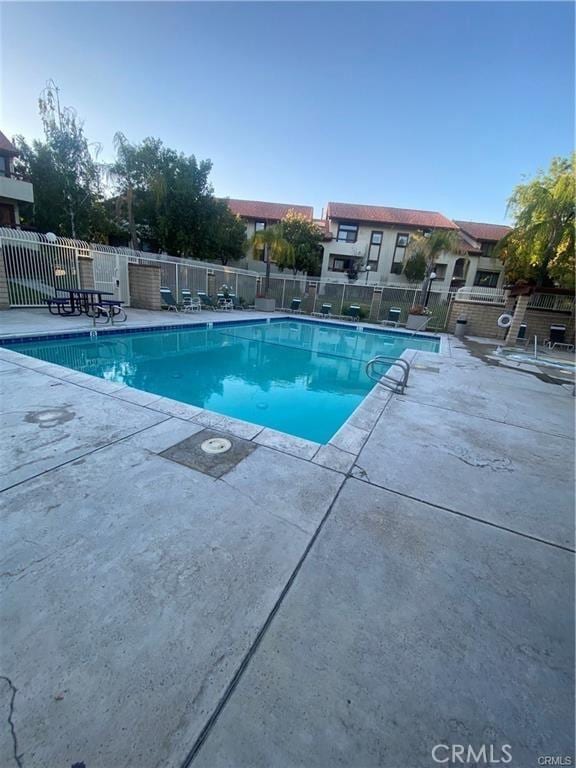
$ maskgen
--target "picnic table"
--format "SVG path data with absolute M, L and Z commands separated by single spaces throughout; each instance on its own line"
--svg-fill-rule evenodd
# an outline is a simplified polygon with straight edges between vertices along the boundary
M 110 301 L 101 299 L 104 296 L 114 296 L 112 292 L 93 289 L 82 289 L 75 288 L 71 289 L 57 289 L 57 293 L 67 294 L 67 296 L 57 297 L 47 300 L 49 309 L 52 314 L 67 315 L 78 315 L 85 314 L 90 316 L 97 312 L 96 308 L 105 304 L 110 304 Z

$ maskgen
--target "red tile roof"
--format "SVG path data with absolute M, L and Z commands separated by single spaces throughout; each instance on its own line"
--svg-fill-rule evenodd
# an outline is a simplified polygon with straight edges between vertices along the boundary
M 305 216 L 312 221 L 313 217 L 313 207 L 309 206 L 258 201 L 231 199 L 227 199 L 228 206 L 233 213 L 241 217 L 266 220 L 280 220 L 284 218 L 290 210 L 292 210 Z
M 0 130 L 0 151 L 4 153 L 4 154 L 17 155 L 18 153 L 17 149 Z
M 331 218 L 396 225 L 401 225 L 422 228 L 458 229 L 454 222 L 437 212 L 426 211 L 369 205 L 361 205 L 330 202 L 327 208 L 327 217 Z
M 498 241 L 512 230 L 509 226 L 475 222 L 455 220 L 455 223 L 465 232 L 473 238 L 477 240 Z

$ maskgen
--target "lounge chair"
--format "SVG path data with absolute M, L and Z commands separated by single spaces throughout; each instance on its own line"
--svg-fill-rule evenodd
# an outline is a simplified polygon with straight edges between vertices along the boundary
M 180 309 L 170 289 L 168 288 L 160 288 L 161 299 L 163 308 L 165 308 L 169 311 L 175 311 L 179 313 Z
M 192 313 L 201 310 L 201 303 L 200 299 L 196 297 L 192 297 L 190 290 L 186 289 L 182 289 L 181 293 L 182 297 L 182 311 Z
M 359 305 L 351 305 L 344 311 L 344 317 L 353 321 L 357 321 L 360 320 L 360 311 L 361 309 Z
M 549 350 L 553 350 L 557 348 L 571 351 L 575 348 L 573 344 L 566 342 L 566 331 L 567 329 L 565 325 L 555 324 L 550 325 L 549 339 L 545 340 L 545 345 Z
M 217 306 L 216 308 L 222 311 L 232 311 L 234 307 L 233 306 L 233 302 L 230 296 L 227 296 L 220 292 L 217 296 Z
M 293 298 L 290 306 L 289 311 L 295 313 L 300 313 L 302 312 L 301 307 L 301 301 L 303 301 L 299 298 Z
M 230 295 L 229 293 L 229 298 L 232 302 L 233 308 L 235 310 L 242 310 L 243 308 L 242 304 L 241 304 L 239 299 L 236 295 L 231 293 Z
M 321 307 L 321 308 L 320 316 L 331 317 L 332 313 L 332 304 L 330 303 L 323 303 Z
M 207 309 L 214 310 L 218 309 L 214 302 L 211 298 L 207 293 L 202 291 L 198 291 L 197 295 L 200 300 L 202 309 Z
M 386 319 L 381 321 L 381 324 L 386 325 L 390 325 L 397 328 L 400 323 L 401 309 L 399 308 L 392 307 L 388 309 L 388 314 Z

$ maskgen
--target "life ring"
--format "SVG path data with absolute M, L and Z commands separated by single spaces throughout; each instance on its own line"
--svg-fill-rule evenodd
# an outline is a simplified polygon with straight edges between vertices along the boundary
M 504 329 L 508 329 L 512 324 L 513 316 L 508 313 L 503 313 L 498 319 L 497 323 L 500 328 Z

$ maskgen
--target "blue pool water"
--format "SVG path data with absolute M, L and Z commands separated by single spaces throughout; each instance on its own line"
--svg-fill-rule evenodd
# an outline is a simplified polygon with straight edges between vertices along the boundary
M 433 338 L 412 337 L 391 331 L 374 333 L 326 324 L 297 321 L 276 321 L 271 323 L 215 325 L 211 328 L 188 328 L 117 334 L 101 334 L 95 338 L 82 337 L 53 340 L 39 340 L 14 344 L 11 348 L 28 355 L 106 379 L 322 443 L 327 442 L 350 415 L 374 385 L 365 374 L 365 363 L 377 354 L 398 356 L 407 348 L 438 351 L 439 341 Z

